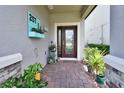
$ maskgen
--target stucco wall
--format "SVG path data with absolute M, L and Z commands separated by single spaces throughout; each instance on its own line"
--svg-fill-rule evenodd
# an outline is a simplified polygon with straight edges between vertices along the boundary
M 110 6 L 108 5 L 98 5 L 93 11 L 87 18 L 85 21 L 85 42 L 88 43 L 97 43 L 99 44 L 101 43 L 108 44 L 109 46 L 110 42 Z M 103 36 L 102 34 L 103 31 Z
M 115 6 L 111 6 L 110 9 L 110 21 L 111 19 L 110 24 L 110 53 L 114 56 L 115 56 L 119 57 L 124 58 L 124 6 L 122 5 L 117 5 Z
M 50 14 L 50 25 L 51 33 L 50 31 L 51 36 L 50 34 L 51 37 L 50 37 L 52 41 L 54 41 L 55 33 L 55 23 L 66 23 L 75 22 L 79 22 L 80 21 L 80 17 L 79 14 L 75 13 L 54 13 Z
M 80 37 L 80 41 L 79 41 L 80 43 L 79 48 L 80 46 L 80 51 L 79 49 L 80 53 L 80 58 L 81 60 L 84 56 L 84 52 L 85 42 L 85 20 L 83 19 L 80 23 L 80 35 L 79 33 Z
M 44 53 L 48 51 L 47 50 L 49 42 L 49 32 L 47 33 L 47 37 L 43 39 L 37 39 L 29 38 L 27 34 L 27 12 L 29 11 L 41 20 L 41 21 L 49 30 L 49 14 L 47 10 L 44 6 L 0 6 L 0 57 L 10 55 L 16 53 L 21 53 L 23 55 L 22 70 L 27 66 L 36 62 L 39 62 L 45 65 L 47 61 L 46 60 L 47 56 L 47 52 L 46 54 Z M 37 47 L 38 51 L 38 56 L 35 50 Z

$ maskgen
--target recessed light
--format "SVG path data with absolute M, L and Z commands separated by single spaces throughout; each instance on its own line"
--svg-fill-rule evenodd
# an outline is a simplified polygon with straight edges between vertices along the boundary
M 48 5 L 48 7 L 50 10 L 54 9 L 53 5 Z

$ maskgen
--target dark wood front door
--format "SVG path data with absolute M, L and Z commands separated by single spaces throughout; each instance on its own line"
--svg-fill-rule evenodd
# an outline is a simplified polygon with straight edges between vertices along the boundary
M 58 26 L 57 29 L 57 46 L 58 50 L 57 48 L 58 52 L 58 57 L 69 57 L 67 58 L 72 57 L 74 58 L 77 57 L 77 26 Z

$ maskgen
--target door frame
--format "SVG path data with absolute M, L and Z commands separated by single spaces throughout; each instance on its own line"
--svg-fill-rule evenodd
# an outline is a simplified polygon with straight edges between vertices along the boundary
M 60 26 L 69 26 L 76 25 L 77 27 L 77 57 L 75 58 L 68 58 L 69 60 L 73 60 L 73 59 L 77 60 L 81 60 L 80 57 L 80 22 L 67 22 L 65 23 L 55 23 L 54 26 L 54 42 L 56 45 L 57 47 L 57 27 Z M 60 58 L 64 60 L 64 59 L 68 59 L 66 58 Z M 56 54 L 57 56 L 57 51 L 56 50 Z M 82 48 L 81 47 L 81 49 L 82 49 Z M 57 58 L 58 58 L 59 57 L 57 57 Z
M 61 42 L 61 57 L 63 58 L 77 58 L 77 25 L 72 25 L 70 26 L 57 26 L 57 39 L 58 39 L 59 28 L 60 30 L 61 28 L 61 40 L 60 42 L 57 40 L 57 50 L 58 48 L 58 43 L 60 43 Z M 65 46 L 66 42 L 65 40 L 66 34 L 65 29 L 73 29 L 74 36 L 73 40 L 74 38 L 74 42 L 72 55 L 70 55 L 66 54 L 65 50 Z M 63 47 L 63 41 L 65 43 Z M 62 40 L 63 38 L 64 40 L 65 41 Z M 58 54 L 58 51 L 57 52 Z M 72 56 L 73 56 L 74 57 L 72 57 Z

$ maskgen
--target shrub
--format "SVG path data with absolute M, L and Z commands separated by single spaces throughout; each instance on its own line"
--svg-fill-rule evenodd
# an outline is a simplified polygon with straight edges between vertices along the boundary
M 28 69 L 25 69 L 23 75 L 22 73 L 19 77 L 13 78 L 11 78 L 6 81 L 2 84 L 1 83 L 0 87 L 7 88 L 17 87 L 18 88 L 38 88 L 45 87 L 47 84 L 47 82 L 42 80 L 37 80 L 35 79 L 35 75 L 37 72 L 41 72 L 41 71 L 43 68 L 42 64 L 38 63 L 31 65 L 26 68 Z
M 98 48 L 98 51 L 99 49 L 102 53 L 104 51 L 105 56 L 107 54 L 109 54 L 110 50 L 109 52 L 110 48 L 110 46 L 109 45 L 101 44 L 88 44 L 88 47 L 91 48 Z

